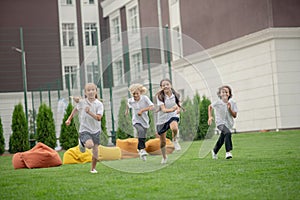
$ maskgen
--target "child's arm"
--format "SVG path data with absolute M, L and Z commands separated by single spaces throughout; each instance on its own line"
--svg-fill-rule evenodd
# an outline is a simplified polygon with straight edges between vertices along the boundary
M 68 127 L 69 126 L 71 122 L 71 121 L 74 116 L 78 111 L 76 107 L 72 110 L 72 111 L 65 123 Z
M 160 106 L 161 110 L 160 108 L 161 111 L 166 113 L 173 112 L 177 110 L 178 106 L 176 105 L 168 109 L 166 108 L 164 104 L 163 104 Z
M 90 111 L 90 107 L 87 106 L 85 110 L 85 112 L 95 119 L 95 120 L 100 121 L 101 121 L 102 117 L 102 115 L 98 114 L 96 114 Z
M 235 112 L 231 109 L 231 105 L 229 101 L 227 105 L 229 111 L 233 118 L 236 118 L 237 116 L 237 112 Z
M 212 116 L 212 107 L 210 104 L 208 107 L 208 125 L 211 125 L 213 120 L 214 120 Z
M 151 110 L 154 108 L 154 105 L 150 105 L 152 106 L 149 106 L 140 110 L 138 113 L 139 116 L 141 116 L 143 112 Z

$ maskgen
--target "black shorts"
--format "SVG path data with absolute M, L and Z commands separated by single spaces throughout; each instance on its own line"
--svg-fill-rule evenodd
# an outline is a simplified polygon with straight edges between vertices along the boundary
M 169 129 L 170 129 L 170 123 L 173 123 L 171 122 L 176 121 L 177 123 L 179 122 L 179 118 L 177 117 L 171 117 L 173 118 L 169 119 L 166 123 L 162 124 L 156 126 L 157 130 L 157 133 L 160 135 L 164 133 Z

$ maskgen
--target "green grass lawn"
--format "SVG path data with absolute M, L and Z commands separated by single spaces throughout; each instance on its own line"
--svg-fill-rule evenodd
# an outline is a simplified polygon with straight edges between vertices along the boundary
M 98 163 L 97 168 L 99 174 L 89 174 L 90 163 L 82 164 L 63 165 L 59 167 L 36 169 L 24 169 L 14 170 L 12 164 L 12 156 L 0 156 L 0 200 L 25 199 L 37 199 L 41 200 L 48 199 L 122 199 L 201 199 L 299 199 L 300 195 L 300 130 L 290 131 L 259 133 L 233 134 L 233 159 L 229 160 L 224 159 L 225 152 L 223 147 L 219 154 L 219 160 L 212 160 L 210 154 L 202 160 L 198 157 L 202 141 L 197 141 L 192 143 L 183 154 L 177 153 L 169 155 L 171 164 L 161 168 L 160 163 L 160 156 L 149 156 L 147 162 L 136 159 L 130 159 Z M 147 165 L 154 167 L 152 171 L 141 173 L 134 173 L 117 170 L 117 166 L 124 170 L 123 166 L 131 169 L 135 167 L 147 169 Z M 59 154 L 63 157 L 63 151 Z

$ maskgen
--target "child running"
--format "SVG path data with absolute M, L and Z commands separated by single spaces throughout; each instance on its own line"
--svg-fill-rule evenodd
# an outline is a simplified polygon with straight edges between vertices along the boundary
M 168 129 L 171 129 L 172 133 L 173 145 L 174 143 L 175 150 L 181 150 L 181 146 L 179 144 L 177 140 L 178 127 L 179 117 L 180 108 L 181 108 L 179 100 L 180 96 L 172 87 L 171 81 L 168 79 L 164 79 L 160 81 L 160 85 L 161 89 L 156 95 L 157 99 L 157 104 L 159 108 L 157 118 L 156 129 L 157 127 L 157 133 L 159 136 L 160 140 L 160 144 L 162 155 L 162 159 L 161 164 L 167 164 L 166 145 L 166 133 Z
M 147 91 L 147 90 L 143 85 L 139 84 L 132 84 L 129 88 L 130 94 L 131 92 L 132 97 L 128 99 L 128 101 L 125 114 L 128 115 L 129 108 L 130 109 L 132 109 L 132 123 L 135 128 L 136 128 L 138 135 L 138 144 L 137 148 L 141 159 L 145 161 L 146 161 L 147 151 L 146 153 L 145 146 L 147 129 L 150 127 L 149 122 L 148 111 L 153 109 L 154 105 L 148 97 L 144 95 Z
M 208 113 L 209 117 L 208 121 L 208 125 L 211 125 L 213 120 L 214 120 L 212 116 L 212 109 L 214 109 L 216 118 L 215 121 L 217 127 L 221 132 L 221 133 L 218 140 L 215 145 L 214 149 L 212 151 L 212 158 L 214 159 L 218 159 L 217 154 L 220 149 L 224 143 L 225 140 L 225 144 L 226 153 L 225 158 L 227 159 L 231 159 L 232 155 L 231 150 L 233 149 L 232 144 L 231 134 L 232 134 L 230 130 L 231 130 L 234 124 L 234 119 L 232 119 L 237 117 L 237 115 L 238 109 L 236 103 L 231 99 L 232 97 L 232 91 L 230 87 L 228 86 L 224 86 L 220 87 L 217 94 L 220 99 L 214 102 L 210 105 L 208 107 Z
M 102 118 L 104 110 L 103 104 L 97 98 L 97 86 L 93 83 L 87 83 L 85 87 L 85 98 L 81 99 L 78 99 L 78 103 L 66 121 L 66 125 L 69 126 L 74 115 L 79 111 L 79 148 L 82 153 L 86 152 L 85 151 L 85 147 L 92 150 L 93 155 L 92 160 L 91 173 L 98 173 L 96 169 L 96 165 L 98 161 L 98 147 L 100 143 L 101 124 L 100 122 Z

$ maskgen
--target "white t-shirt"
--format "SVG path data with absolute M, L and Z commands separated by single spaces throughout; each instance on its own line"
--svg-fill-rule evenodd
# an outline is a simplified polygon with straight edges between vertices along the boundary
M 128 99 L 128 104 L 127 102 L 128 107 L 132 109 L 132 123 L 133 125 L 137 123 L 141 124 L 144 128 L 149 128 L 149 122 L 148 111 L 143 112 L 141 116 L 138 115 L 138 113 L 141 109 L 154 105 L 151 101 L 147 96 L 141 95 L 139 101 L 135 101 L 133 97 Z
M 80 123 L 79 132 L 85 132 L 85 131 L 90 133 L 93 134 L 98 132 L 101 131 L 101 122 L 96 120 L 91 116 L 87 113 L 86 113 L 85 109 L 87 106 L 90 107 L 90 111 L 95 114 L 98 115 L 99 113 L 102 117 L 103 116 L 104 108 L 102 102 L 101 102 L 97 99 L 94 100 L 96 101 L 91 102 L 86 98 L 81 100 L 80 100 L 76 107 L 79 112 L 79 119 Z
M 215 120 L 216 126 L 223 124 L 229 129 L 233 129 L 232 128 L 234 124 L 234 119 L 232 115 L 230 113 L 227 107 L 227 103 L 225 103 L 220 99 L 211 104 L 215 112 Z M 231 99 L 229 99 L 229 103 L 231 104 L 231 108 L 233 112 L 238 112 L 238 109 L 236 103 Z
M 165 113 L 160 110 L 157 115 L 157 125 L 163 124 L 165 123 L 173 117 L 178 117 L 177 111 Z M 159 107 L 164 104 L 166 109 L 169 109 L 176 105 L 175 96 L 172 92 L 172 95 L 170 97 L 167 95 L 165 95 L 165 102 L 160 101 L 157 96 L 157 103 L 158 107 Z

